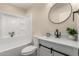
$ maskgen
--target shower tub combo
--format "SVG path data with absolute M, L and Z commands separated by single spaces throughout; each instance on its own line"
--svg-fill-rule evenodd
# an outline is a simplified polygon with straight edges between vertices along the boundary
M 31 16 L 21 16 L 9 14 L 5 12 L 0 12 L 0 23 L 1 21 L 0 26 L 0 56 L 17 56 L 21 55 L 21 51 L 23 48 L 28 46 L 32 41 L 32 26 L 31 28 L 32 24 L 32 21 Z M 14 33 L 13 36 L 9 35 L 11 34 L 8 34 L 13 32 Z

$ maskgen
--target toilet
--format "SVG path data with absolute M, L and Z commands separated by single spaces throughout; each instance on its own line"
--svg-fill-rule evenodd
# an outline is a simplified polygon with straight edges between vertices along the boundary
M 33 45 L 30 45 L 22 49 L 21 54 L 23 56 L 27 56 L 33 54 L 35 51 L 37 54 L 37 50 L 39 46 L 38 43 L 38 39 L 33 38 Z

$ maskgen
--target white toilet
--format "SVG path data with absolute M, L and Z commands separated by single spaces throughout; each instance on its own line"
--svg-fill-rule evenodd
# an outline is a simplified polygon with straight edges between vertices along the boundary
M 33 42 L 35 44 L 31 45 L 30 45 L 26 47 L 23 49 L 22 48 L 21 55 L 26 56 L 30 55 L 34 53 L 36 51 L 37 54 L 37 50 L 39 46 L 38 43 L 38 39 L 35 39 L 34 37 Z

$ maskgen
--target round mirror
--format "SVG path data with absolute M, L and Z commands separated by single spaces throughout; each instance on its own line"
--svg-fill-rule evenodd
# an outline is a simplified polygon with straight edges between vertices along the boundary
M 72 8 L 70 3 L 57 3 L 55 4 L 50 8 L 48 16 L 49 20 L 53 23 L 57 24 L 61 23 L 65 21 L 70 17 L 72 12 Z

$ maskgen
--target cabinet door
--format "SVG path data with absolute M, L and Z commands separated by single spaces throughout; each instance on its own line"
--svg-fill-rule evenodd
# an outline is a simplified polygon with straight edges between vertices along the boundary
M 41 46 L 38 51 L 38 56 L 52 56 L 54 54 L 51 54 L 50 50 Z

